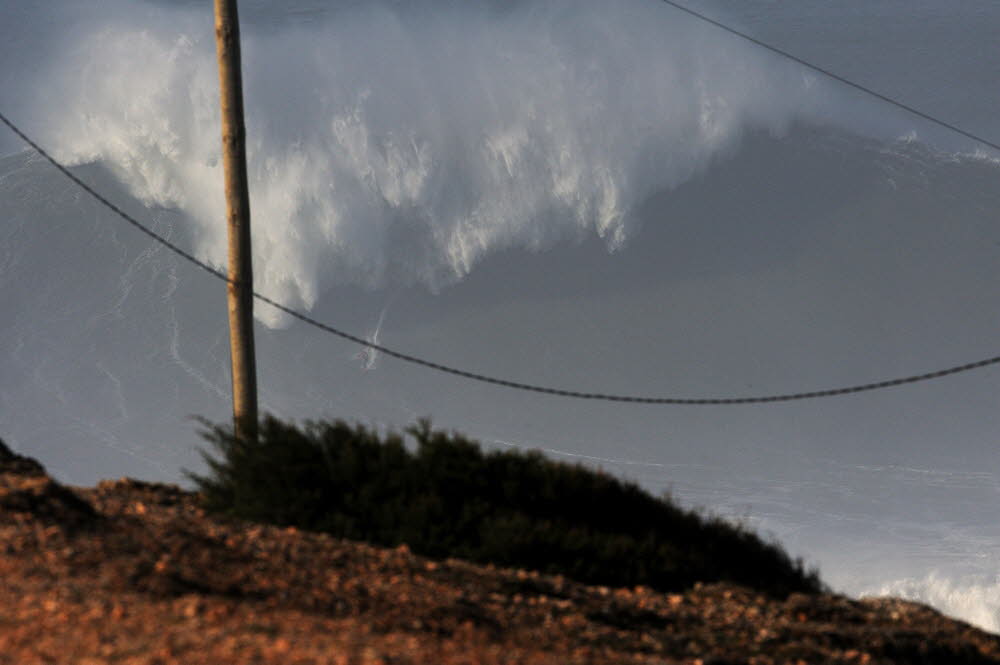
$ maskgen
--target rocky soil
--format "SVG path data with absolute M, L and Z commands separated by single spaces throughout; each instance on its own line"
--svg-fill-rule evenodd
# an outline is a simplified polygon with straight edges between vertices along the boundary
M 413 555 L 405 548 L 385 549 L 311 533 L 219 519 L 200 510 L 196 495 L 172 486 L 130 480 L 106 481 L 93 488 L 72 488 L 55 483 L 35 461 L 14 454 L 0 443 L 0 665 L 47 663 L 211 664 L 226 663 L 336 664 L 437 664 L 714 663 L 1000 663 L 1000 638 L 945 617 L 926 606 L 894 599 L 854 600 L 835 595 L 794 595 L 777 600 L 734 585 L 699 586 L 682 594 L 664 594 L 640 587 L 620 589 L 582 585 L 561 577 L 450 560 L 436 561 Z

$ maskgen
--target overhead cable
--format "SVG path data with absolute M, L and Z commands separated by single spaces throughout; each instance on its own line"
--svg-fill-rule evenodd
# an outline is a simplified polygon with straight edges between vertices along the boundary
M 710 24 L 722 30 L 752 43 L 757 46 L 783 57 L 840 83 L 869 95 L 927 121 L 991 148 L 1000 151 L 1000 144 L 985 139 L 948 122 L 939 119 L 914 107 L 850 80 L 827 69 L 819 66 L 711 18 L 673 0 L 660 0 L 664 3 L 702 21 Z
M 600 393 L 549 387 L 504 379 L 445 365 L 395 350 L 338 329 L 254 291 L 254 298 L 307 324 L 344 339 L 406 362 L 471 380 L 518 390 L 577 399 L 625 403 L 667 405 L 741 405 L 786 402 L 860 393 L 930 380 L 973 370 L 1000 363 L 1000 355 L 961 365 L 935 371 L 898 378 L 832 389 L 758 396 L 712 397 L 665 397 Z M 141 232 L 214 277 L 227 282 L 231 281 L 225 273 L 207 264 L 147 227 L 102 195 L 60 163 L 0 112 L 0 120 L 59 171 L 107 208 Z M 669 0 L 661 0 L 666 3 L 742 38 L 934 123 L 998 150 L 1000 146 L 841 77 L 706 17 Z

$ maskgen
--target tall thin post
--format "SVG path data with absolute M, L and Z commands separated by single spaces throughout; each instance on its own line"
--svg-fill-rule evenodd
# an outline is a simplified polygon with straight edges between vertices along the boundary
M 239 28 L 236 0 L 215 0 L 215 26 L 220 82 L 222 129 L 222 144 L 227 212 L 229 256 L 228 273 L 228 306 L 231 349 L 234 431 L 237 437 L 256 439 L 258 418 L 253 323 L 253 281 L 251 249 L 250 213 L 247 178 Z

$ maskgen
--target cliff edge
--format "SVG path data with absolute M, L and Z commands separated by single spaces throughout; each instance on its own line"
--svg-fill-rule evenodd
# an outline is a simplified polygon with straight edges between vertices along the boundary
M 665 594 L 642 588 L 587 586 L 559 576 L 415 556 L 405 547 L 386 549 L 318 534 L 212 517 L 200 507 L 197 495 L 173 486 L 126 479 L 102 482 L 95 488 L 70 488 L 53 481 L 36 461 L 15 454 L 0 444 L 0 665 L 47 663 L 199 664 L 220 663 L 426 664 L 723 663 L 1000 663 L 1000 638 L 946 617 L 926 606 L 895 599 L 853 599 L 829 594 L 794 594 L 780 600 L 731 584 L 701 585 L 685 593 Z

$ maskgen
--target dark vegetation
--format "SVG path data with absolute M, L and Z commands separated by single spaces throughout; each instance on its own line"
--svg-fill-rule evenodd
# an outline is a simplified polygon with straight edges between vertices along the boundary
M 187 473 L 197 486 L 207 509 L 240 518 L 329 533 L 335 536 L 389 546 L 405 543 L 416 553 L 437 558 L 451 557 L 560 574 L 587 583 L 617 586 L 645 585 L 663 591 L 683 590 L 698 582 L 731 581 L 780 597 L 794 591 L 817 592 L 823 589 L 816 571 L 805 571 L 801 561 L 794 561 L 775 543 L 766 542 L 742 526 L 679 508 L 666 497 L 657 499 L 635 485 L 581 466 L 554 462 L 535 452 L 483 452 L 477 444 L 460 435 L 435 431 L 424 421 L 406 431 L 416 441 L 416 452 L 409 452 L 398 434 L 383 438 L 370 429 L 341 422 L 294 425 L 266 417 L 256 443 L 236 438 L 229 428 L 209 425 L 203 433 L 218 456 L 202 451 L 210 472 L 205 476 Z

